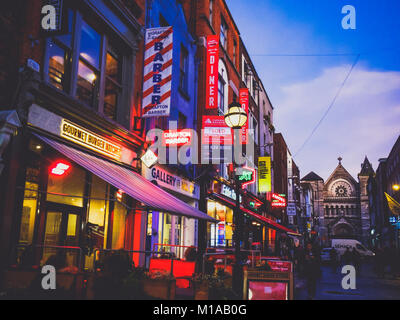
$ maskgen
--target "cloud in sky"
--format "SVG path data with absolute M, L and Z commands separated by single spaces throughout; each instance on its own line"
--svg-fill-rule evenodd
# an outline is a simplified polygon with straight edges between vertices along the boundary
M 378 71 L 360 66 L 356 67 L 347 82 L 336 102 L 318 129 L 305 147 L 296 156 L 296 153 L 326 110 L 351 67 L 349 64 L 324 69 L 321 74 L 313 79 L 294 83 L 282 87 L 282 94 L 276 104 L 280 107 L 275 109 L 275 119 L 277 130 L 283 133 L 297 164 L 300 166 L 302 177 L 310 171 L 314 171 L 326 179 L 337 164 L 337 156 L 343 156 L 343 165 L 356 177 L 360 169 L 360 165 L 366 154 L 376 170 L 379 158 L 386 157 L 395 141 L 400 133 L 400 96 L 397 91 L 400 86 L 400 72 Z

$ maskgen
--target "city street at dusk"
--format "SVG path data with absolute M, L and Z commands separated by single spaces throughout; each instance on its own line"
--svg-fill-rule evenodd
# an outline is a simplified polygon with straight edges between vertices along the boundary
M 0 300 L 134 300 L 148 318 L 229 316 L 248 317 L 282 303 L 308 305 L 325 300 L 400 300 L 400 0 L 62 0 L 0 0 Z

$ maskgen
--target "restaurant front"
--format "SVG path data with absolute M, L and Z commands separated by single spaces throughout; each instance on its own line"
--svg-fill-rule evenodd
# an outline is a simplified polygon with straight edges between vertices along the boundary
M 244 191 L 240 196 L 240 212 L 243 216 L 242 237 L 241 248 L 248 250 L 257 250 L 266 255 L 279 255 L 280 251 L 280 239 L 288 234 L 298 234 L 294 231 L 280 224 L 276 220 L 266 208 L 263 201 L 248 192 Z M 208 223 L 207 232 L 208 246 L 218 248 L 233 247 L 234 219 L 234 212 L 236 205 L 236 192 L 229 184 L 223 181 L 214 181 L 209 192 L 207 202 L 207 214 L 215 219 L 219 220 L 217 224 Z
M 83 270 L 93 270 L 102 253 L 122 249 L 130 253 L 136 266 L 145 264 L 146 237 L 148 218 L 154 212 L 164 212 L 163 216 L 175 221 L 192 221 L 196 219 L 210 219 L 209 217 L 143 178 L 132 164 L 137 162 L 137 153 L 114 139 L 100 134 L 92 127 L 85 127 L 75 119 L 71 120 L 58 115 L 34 103 L 29 109 L 28 124 L 21 131 L 23 159 L 20 163 L 20 183 L 14 192 L 21 195 L 21 201 L 18 201 L 10 230 L 14 227 L 17 235 L 10 249 L 8 258 L 9 264 L 25 265 L 43 265 L 51 256 L 63 256 L 66 260 L 67 265 Z M 185 227 L 182 239 L 190 234 L 192 238 L 188 240 L 191 245 L 195 244 L 193 237 L 195 227 L 193 222 L 186 224 L 181 222 Z
M 172 215 L 167 212 L 152 210 L 148 212 L 147 227 L 146 250 L 150 250 L 172 252 L 177 258 L 183 258 L 187 248 L 191 246 L 198 247 L 198 220 Z M 173 171 L 171 169 L 161 165 L 157 165 L 151 168 L 142 165 L 142 174 L 146 179 L 194 208 L 198 208 L 200 196 L 200 190 L 198 185 L 187 178 L 177 170 Z

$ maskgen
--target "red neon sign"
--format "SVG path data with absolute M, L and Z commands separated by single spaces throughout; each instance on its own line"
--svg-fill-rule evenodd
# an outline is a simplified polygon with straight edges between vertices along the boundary
M 249 99 L 249 91 L 247 88 L 243 88 L 239 90 L 239 102 L 241 106 L 241 107 L 248 115 Z M 241 144 L 247 144 L 247 133 L 249 120 L 247 118 L 247 120 L 244 126 L 242 127 L 241 131 Z
M 206 81 L 206 109 L 216 109 L 218 106 L 218 66 L 219 44 L 219 35 L 208 35 L 207 38 L 207 58 Z
M 61 176 L 65 174 L 70 168 L 71 167 L 70 165 L 63 162 L 57 162 L 54 166 L 50 168 L 50 173 L 54 175 Z
M 192 134 L 191 130 L 187 129 L 183 129 L 185 130 L 178 130 L 180 131 L 174 130 L 168 130 L 163 132 L 163 146 L 180 146 L 191 143 Z
M 282 195 L 274 193 L 272 195 L 272 199 L 271 206 L 274 207 L 286 207 L 286 198 Z

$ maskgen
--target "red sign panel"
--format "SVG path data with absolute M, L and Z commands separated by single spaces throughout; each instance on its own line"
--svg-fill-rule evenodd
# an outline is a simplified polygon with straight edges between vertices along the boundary
M 272 260 L 268 260 L 270 261 L 267 261 L 268 265 L 270 266 L 273 271 L 284 272 L 293 272 L 292 262 L 288 261 Z
M 247 88 L 243 88 L 239 90 L 239 102 L 241 106 L 241 107 L 246 113 L 248 116 L 249 102 L 249 92 Z M 249 120 L 248 118 L 245 124 L 242 128 L 241 139 L 241 144 L 247 144 L 247 133 Z
M 216 35 L 208 35 L 207 38 L 207 58 L 206 81 L 206 109 L 216 109 L 218 106 L 218 71 L 219 37 Z
M 248 299 L 251 300 L 288 300 L 288 283 L 284 282 L 279 282 L 257 281 L 249 281 L 248 294 Z
M 203 128 L 202 133 L 202 144 L 206 144 L 231 145 L 232 143 L 232 130 L 226 124 L 223 116 L 203 116 L 202 127 Z
M 272 199 L 271 206 L 274 207 L 286 207 L 287 203 L 286 202 L 286 198 L 282 195 L 274 193 L 272 195 Z
M 192 132 L 188 129 L 185 129 L 181 130 L 167 130 L 163 132 L 163 138 L 162 142 L 163 146 L 180 146 L 191 143 Z

